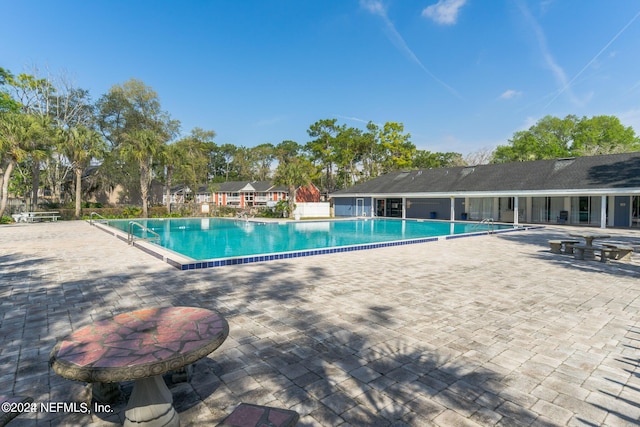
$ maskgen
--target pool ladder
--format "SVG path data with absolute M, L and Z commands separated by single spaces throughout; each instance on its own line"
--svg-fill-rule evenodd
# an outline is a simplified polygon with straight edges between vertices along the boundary
M 159 239 L 161 238 L 159 234 L 138 222 L 134 221 L 129 221 L 127 241 L 129 245 L 133 245 L 136 238 L 133 232 L 136 226 L 142 230 L 142 231 L 152 235 L 151 237 L 141 237 L 137 239 L 142 240 L 148 240 Z
M 90 225 L 94 225 L 96 221 L 95 222 L 94 217 L 98 217 L 100 223 L 106 223 L 109 221 L 105 217 L 101 215 L 96 212 L 91 212 L 89 222 Z
M 492 218 L 484 218 L 479 222 L 475 225 L 474 229 L 479 229 L 481 225 L 487 225 L 488 233 L 493 235 L 495 226 L 494 219 Z

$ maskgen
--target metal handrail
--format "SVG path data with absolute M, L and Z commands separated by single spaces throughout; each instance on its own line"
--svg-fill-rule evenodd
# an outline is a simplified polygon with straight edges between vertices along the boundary
M 143 231 L 154 235 L 155 236 L 149 237 L 140 237 L 139 240 L 144 240 L 161 239 L 161 236 L 157 233 L 138 222 L 134 221 L 129 221 L 127 241 L 131 246 L 136 238 L 132 230 L 134 226 L 136 226 L 143 230 Z
M 89 221 L 90 225 L 94 225 L 94 216 L 96 216 L 100 218 L 103 222 L 107 222 L 109 220 L 103 216 L 96 212 L 91 212 Z
M 493 234 L 495 225 L 494 220 L 493 218 L 484 218 L 479 222 L 475 225 L 474 229 L 479 229 L 482 224 L 486 224 L 490 227 L 488 227 L 488 232 L 489 234 Z

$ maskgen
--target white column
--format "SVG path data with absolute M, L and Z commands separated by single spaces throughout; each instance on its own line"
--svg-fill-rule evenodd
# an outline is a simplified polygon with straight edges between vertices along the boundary
M 451 199 L 450 208 L 450 220 L 453 221 L 454 221 L 455 217 L 455 197 L 452 196 L 450 199 Z
M 406 197 L 403 197 L 402 200 L 402 219 L 405 219 L 406 217 Z
M 607 203 L 607 196 L 602 195 L 604 196 L 601 196 L 601 213 L 600 224 L 601 222 L 600 228 L 606 228 L 606 223 Z
M 514 196 L 514 212 L 513 223 L 514 227 L 517 227 L 519 223 L 519 200 L 518 196 Z
M 374 217 L 376 212 L 376 206 L 374 204 L 374 197 L 371 197 L 371 217 Z

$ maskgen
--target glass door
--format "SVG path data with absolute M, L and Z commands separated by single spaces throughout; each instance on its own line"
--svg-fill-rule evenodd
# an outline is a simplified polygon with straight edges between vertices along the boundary
M 356 201 L 356 216 L 364 216 L 364 199 L 362 198 L 357 198 Z

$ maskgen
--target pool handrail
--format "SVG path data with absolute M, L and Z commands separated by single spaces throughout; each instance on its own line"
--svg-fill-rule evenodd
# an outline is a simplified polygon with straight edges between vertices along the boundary
M 474 227 L 476 230 L 480 228 L 481 225 L 486 224 L 487 228 L 488 234 L 493 234 L 494 232 L 495 225 L 494 220 L 493 218 L 485 218 L 483 219 L 477 223 L 476 223 Z
M 90 225 L 94 225 L 95 219 L 94 221 L 94 217 L 99 217 L 100 221 L 100 222 L 104 223 L 108 222 L 108 219 L 96 212 L 91 212 L 90 215 L 89 223 Z
M 140 223 L 136 221 L 129 221 L 127 241 L 130 245 L 133 245 L 135 240 L 136 240 L 136 236 L 133 234 L 133 230 L 134 226 L 140 227 L 143 231 L 153 235 L 154 236 L 148 237 L 141 237 L 137 239 L 144 240 L 161 239 L 161 236 L 156 232 L 152 230 Z

